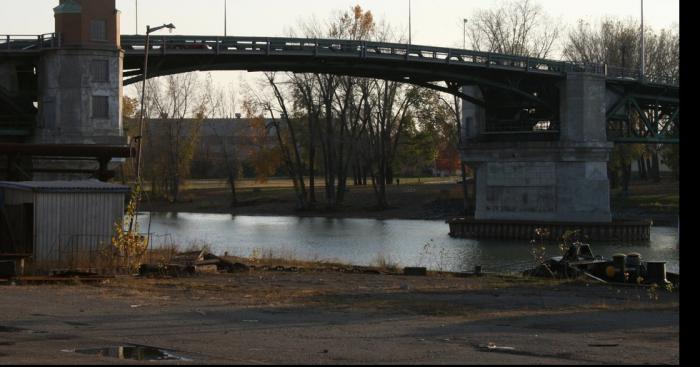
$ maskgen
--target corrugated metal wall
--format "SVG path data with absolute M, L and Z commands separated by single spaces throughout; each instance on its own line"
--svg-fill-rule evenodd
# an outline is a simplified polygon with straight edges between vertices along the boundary
M 0 190 L 5 190 L 5 205 L 18 205 L 26 203 L 32 203 L 34 198 L 32 192 L 27 190 L 21 190 L 9 188 L 0 188 Z
M 39 262 L 54 261 L 62 261 L 72 254 L 81 251 L 91 251 L 95 254 L 100 250 L 100 246 L 108 245 L 116 222 L 123 218 L 125 194 L 119 193 L 39 193 L 34 194 L 35 261 Z

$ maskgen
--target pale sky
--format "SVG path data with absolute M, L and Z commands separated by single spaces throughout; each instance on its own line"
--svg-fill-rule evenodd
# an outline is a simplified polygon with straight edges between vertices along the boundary
M 245 36 L 284 36 L 301 21 L 309 19 L 313 16 L 320 21 L 327 21 L 335 11 L 347 9 L 357 4 L 373 12 L 376 20 L 385 20 L 398 30 L 408 34 L 408 0 L 254 0 L 228 0 L 227 34 Z M 497 6 L 498 0 L 412 0 L 412 42 L 416 44 L 449 47 L 461 47 L 463 42 L 463 19 L 468 18 L 475 9 Z M 172 22 L 177 27 L 173 35 L 224 35 L 224 0 L 138 0 L 138 18 L 140 33 L 144 33 L 147 24 L 153 26 Z M 532 0 L 541 5 L 549 16 L 560 20 L 565 26 L 573 27 L 579 18 L 594 22 L 606 16 L 637 20 L 641 17 L 640 0 Z M 53 32 L 53 15 L 52 8 L 58 4 L 58 0 L 0 0 L 0 34 L 36 34 Z M 644 0 L 645 22 L 649 27 L 658 30 L 679 24 L 679 0 Z M 135 34 L 136 0 L 116 0 L 117 7 L 121 12 L 121 24 L 122 34 Z M 215 72 L 215 78 L 225 84 L 237 81 L 242 72 Z

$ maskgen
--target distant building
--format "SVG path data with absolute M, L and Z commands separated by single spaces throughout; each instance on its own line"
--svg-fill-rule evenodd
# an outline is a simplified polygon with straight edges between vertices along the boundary
M 240 161 L 247 159 L 257 147 L 256 142 L 256 132 L 253 126 L 254 119 L 242 118 L 232 118 L 230 119 L 207 119 L 202 121 L 199 128 L 198 141 L 192 162 L 192 177 L 197 178 L 226 178 L 226 154 Z M 173 119 L 149 119 L 147 129 L 144 133 L 146 139 L 151 139 L 152 149 L 158 151 L 164 151 L 168 149 L 169 134 L 179 133 L 183 136 L 188 136 L 198 121 L 194 119 L 177 120 Z M 264 119 L 263 123 L 269 127 L 265 144 L 272 145 L 277 144 L 271 119 Z M 126 126 L 136 126 L 134 120 L 128 120 Z

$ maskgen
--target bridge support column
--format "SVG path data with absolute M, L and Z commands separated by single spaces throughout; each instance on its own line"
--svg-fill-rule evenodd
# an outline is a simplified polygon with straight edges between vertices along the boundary
M 34 140 L 35 144 L 123 144 L 121 99 L 124 92 L 121 84 L 122 58 L 120 50 L 60 49 L 45 52 L 41 59 L 39 69 L 39 113 Z
M 54 9 L 56 34 L 60 35 L 61 47 L 57 49 L 48 49 L 43 52 L 37 68 L 39 109 L 33 143 L 38 144 L 125 145 L 122 123 L 122 88 L 123 52 L 120 48 L 119 11 L 115 9 L 115 0 L 64 0 Z M 58 168 L 98 169 L 96 163 L 37 161 L 37 169 Z M 63 179 L 78 178 L 75 174 L 35 174 L 35 179 Z
M 489 135 L 486 129 L 486 110 L 463 100 L 463 130 L 464 145 L 461 149 L 462 160 L 475 170 L 476 203 L 475 220 L 482 220 L 582 223 L 612 223 L 607 165 L 613 144 L 607 142 L 606 134 L 605 77 L 576 73 L 569 75 L 560 85 L 560 138 L 554 141 L 534 141 L 528 138 L 530 134 L 520 134 L 517 140 L 501 141 L 499 135 Z M 463 93 L 476 97 L 482 97 L 476 87 L 464 87 Z

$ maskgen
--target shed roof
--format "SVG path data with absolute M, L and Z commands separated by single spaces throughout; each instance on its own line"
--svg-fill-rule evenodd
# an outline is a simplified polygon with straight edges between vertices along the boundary
M 30 191 L 35 192 L 57 192 L 68 193 L 91 192 L 102 192 L 125 193 L 131 192 L 128 186 L 103 182 L 96 180 L 86 180 L 84 181 L 34 181 L 14 182 L 0 181 L 0 188 L 6 188 Z

